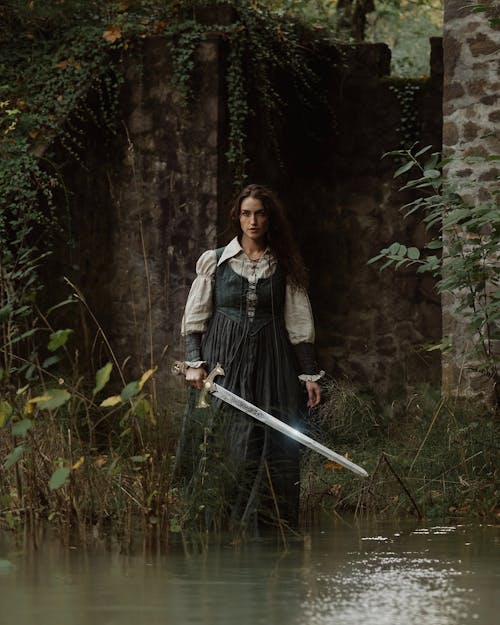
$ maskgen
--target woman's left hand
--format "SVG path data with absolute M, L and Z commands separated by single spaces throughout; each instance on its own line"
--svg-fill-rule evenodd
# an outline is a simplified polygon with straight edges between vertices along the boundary
M 307 381 L 306 384 L 306 388 L 308 393 L 308 397 L 307 408 L 313 408 L 320 404 L 321 398 L 321 388 L 317 382 Z

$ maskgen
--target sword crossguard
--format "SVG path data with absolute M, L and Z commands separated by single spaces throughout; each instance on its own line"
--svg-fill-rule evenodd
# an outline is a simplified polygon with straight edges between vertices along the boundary
M 222 367 L 218 362 L 212 371 L 211 371 L 205 379 L 203 385 L 198 402 L 196 408 L 204 408 L 208 407 L 208 403 L 206 399 L 208 393 L 211 393 L 215 391 L 214 378 L 220 375 L 225 375 L 224 369 Z

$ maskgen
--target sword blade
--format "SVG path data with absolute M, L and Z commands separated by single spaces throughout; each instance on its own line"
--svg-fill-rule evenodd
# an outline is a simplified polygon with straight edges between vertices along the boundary
M 210 393 L 226 403 L 236 408 L 259 421 L 278 431 L 329 459 L 339 464 L 357 474 L 364 477 L 368 476 L 366 470 L 344 457 L 280 420 L 221 386 L 213 382 Z

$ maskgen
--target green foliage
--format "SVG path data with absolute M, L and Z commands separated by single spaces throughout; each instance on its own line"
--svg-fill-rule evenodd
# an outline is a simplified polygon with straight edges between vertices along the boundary
M 500 6 L 492 0 L 488 3 L 477 3 L 472 2 L 471 4 L 465 6 L 464 9 L 468 10 L 472 13 L 484 13 L 487 17 L 491 28 L 496 29 L 500 28 Z
M 92 392 L 93 397 L 102 390 L 109 381 L 112 369 L 112 363 L 107 363 L 96 372 L 95 382 L 95 386 Z
M 51 490 L 56 490 L 65 484 L 70 475 L 70 469 L 67 467 L 59 467 L 52 475 L 49 481 L 48 485 Z
M 411 150 L 399 150 L 389 154 L 405 161 L 395 172 L 395 177 L 417 172 L 416 176 L 403 186 L 402 190 L 417 190 L 418 197 L 403 207 L 405 217 L 416 215 L 425 226 L 430 238 L 421 250 L 396 242 L 381 250 L 379 254 L 371 259 L 370 263 L 382 261 L 381 270 L 391 267 L 415 266 L 417 273 L 429 273 L 437 278 L 437 288 L 440 293 L 450 292 L 457 303 L 456 309 L 466 321 L 470 335 L 475 345 L 475 355 L 480 361 L 478 368 L 495 382 L 499 380 L 499 356 L 495 353 L 494 342 L 500 339 L 499 325 L 500 317 L 500 269 L 497 262 L 497 256 L 500 245 L 500 214 L 497 190 L 481 201 L 480 182 L 472 178 L 459 189 L 455 180 L 442 177 L 443 166 L 451 164 L 451 159 L 442 162 L 438 153 L 429 154 L 430 146 L 415 152 Z M 475 157 L 465 158 L 465 163 L 494 163 L 500 158 L 496 155 L 488 157 Z M 448 339 L 442 343 L 443 348 L 449 347 L 450 343 Z
M 411 148 L 418 139 L 420 130 L 416 113 L 418 106 L 415 102 L 421 93 L 426 81 L 425 79 L 395 78 L 391 78 L 386 79 L 390 91 L 394 94 L 400 105 L 400 124 L 397 129 L 400 136 L 400 145 L 403 150 Z
M 385 42 L 392 50 L 392 74 L 401 77 L 416 77 L 429 74 L 429 58 L 430 54 L 429 37 L 442 35 L 443 0 L 376 0 L 372 6 L 369 2 L 339 2 L 335 0 L 274 0 L 268 4 L 277 12 L 293 16 L 314 29 L 319 37 L 331 42 L 346 43 L 353 43 L 353 28 L 346 28 L 343 12 L 348 8 L 355 14 L 360 12 L 369 11 L 362 16 L 366 19 L 365 42 Z M 492 9 L 480 4 L 472 9 L 477 12 L 488 10 L 494 20 Z M 369 9 L 374 5 L 374 11 Z
M 373 42 L 382 41 L 388 44 L 392 52 L 392 62 L 391 73 L 396 76 L 413 77 L 428 75 L 429 71 L 429 58 L 430 54 L 429 37 L 442 35 L 443 9 L 442 0 L 383 0 L 375 3 L 376 10 L 369 17 L 369 24 L 367 32 L 367 41 Z
M 171 455 L 165 430 L 166 419 L 156 419 L 157 409 L 153 394 L 145 387 L 154 374 L 154 369 L 148 370 L 139 378 L 128 383 L 113 402 L 105 400 L 98 405 L 94 402 L 95 395 L 111 383 L 112 364 L 107 362 L 96 374 L 94 390 L 78 376 L 67 376 L 69 380 L 59 379 L 60 387 L 47 389 L 37 396 L 37 385 L 27 385 L 11 394 L 10 401 L 1 401 L 2 429 L 0 440 L 0 463 L 3 471 L 0 483 L 0 499 L 3 503 L 0 513 L 0 524 L 13 529 L 17 526 L 29 528 L 33 515 L 56 526 L 63 536 L 72 527 L 85 536 L 87 526 L 98 524 L 103 532 L 105 523 L 113 522 L 113 535 L 130 538 L 130 529 L 126 525 L 126 519 L 133 516 L 146 534 L 158 525 L 165 538 L 170 522 L 170 496 L 169 488 Z M 46 376 L 48 372 L 39 371 L 39 378 Z M 107 440 L 101 440 L 104 432 Z

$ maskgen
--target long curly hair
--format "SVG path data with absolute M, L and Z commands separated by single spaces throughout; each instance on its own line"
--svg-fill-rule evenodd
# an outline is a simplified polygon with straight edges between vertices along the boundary
M 260 200 L 268 217 L 269 226 L 266 234 L 267 244 L 275 256 L 279 266 L 285 273 L 291 284 L 297 288 L 308 288 L 308 276 L 301 255 L 293 237 L 290 225 L 283 206 L 274 193 L 268 188 L 259 184 L 250 184 L 243 189 L 236 198 L 230 210 L 230 218 L 239 240 L 242 234 L 239 217 L 242 202 L 249 197 Z

